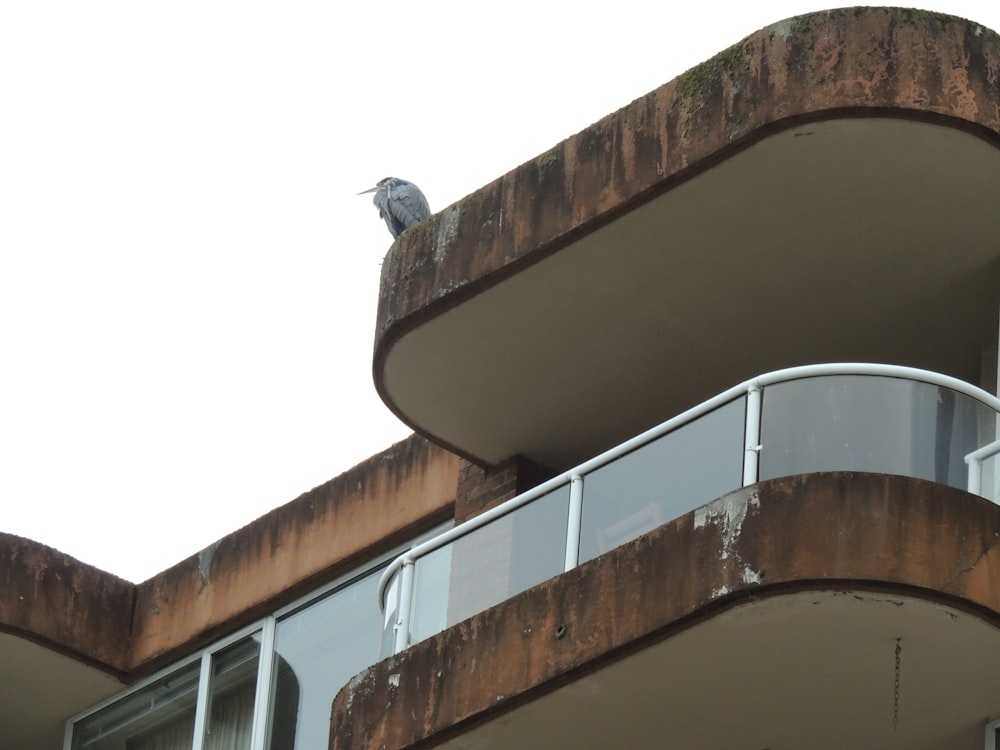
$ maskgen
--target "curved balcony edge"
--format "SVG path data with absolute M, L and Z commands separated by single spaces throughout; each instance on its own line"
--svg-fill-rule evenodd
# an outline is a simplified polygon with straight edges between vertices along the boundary
M 925 647 L 943 648 L 941 630 L 921 631 L 926 611 L 946 622 L 981 622 L 990 633 L 1000 624 L 1000 589 L 995 576 L 1000 567 L 1000 507 L 954 488 L 914 478 L 851 472 L 833 472 L 771 479 L 724 496 L 560 577 L 546 581 L 366 670 L 340 691 L 333 704 L 333 734 L 342 748 L 372 745 L 402 749 L 479 726 L 503 714 L 507 731 L 519 706 L 573 685 L 569 699 L 587 695 L 585 681 L 616 664 L 628 674 L 628 655 L 641 651 L 643 664 L 663 658 L 661 650 L 683 634 L 684 648 L 699 665 L 709 664 L 723 646 L 710 623 L 744 605 L 783 612 L 792 627 L 823 609 L 837 616 L 848 607 L 876 607 L 889 620 L 880 631 L 890 666 L 897 626 L 907 631 L 903 655 Z M 822 633 L 798 629 L 798 640 L 806 639 L 813 655 L 831 647 L 832 659 L 854 658 L 839 642 L 824 645 Z M 723 696 L 725 685 L 713 680 L 715 718 L 727 716 L 725 700 L 747 701 L 746 692 Z M 746 660 L 756 658 L 743 641 L 754 632 L 744 628 L 734 640 Z M 923 688 L 912 669 L 908 674 L 908 701 Z M 633 677 L 625 682 L 640 692 L 650 690 L 649 681 Z M 675 673 L 665 667 L 656 685 L 666 690 Z M 983 700 L 982 688 L 960 682 L 969 695 Z M 735 533 L 726 521 L 735 515 L 742 519 Z M 759 669 L 775 669 L 764 655 Z M 601 695 L 608 696 L 609 685 L 603 677 Z M 891 720 L 881 730 L 893 731 Z
M 995 340 L 995 195 L 997 148 L 1000 144 L 1000 36 L 974 22 L 893 8 L 848 8 L 807 14 L 768 25 L 693 68 L 482 187 L 401 236 L 383 262 L 371 366 L 375 389 L 388 408 L 415 431 L 477 464 L 494 465 L 508 457 L 510 444 L 536 462 L 563 469 L 601 448 L 537 429 L 537 423 L 570 417 L 600 400 L 603 382 L 624 382 L 618 408 L 601 414 L 618 439 L 642 429 L 645 403 L 663 369 L 681 361 L 719 379 L 704 389 L 677 387 L 654 421 L 676 412 L 746 374 L 802 361 L 883 358 L 972 378 L 974 365 L 960 353 Z M 578 337 L 578 330 L 612 350 L 601 369 L 605 376 L 564 382 L 561 399 L 544 400 L 566 372 L 588 372 L 589 346 L 551 345 Z M 767 353 L 745 342 L 743 310 L 757 309 L 761 328 L 797 322 L 794 347 L 772 339 Z M 817 211 L 819 185 L 836 195 L 910 196 L 918 179 L 920 200 L 862 201 Z M 705 339 L 753 364 L 738 372 L 696 344 Z M 674 333 L 670 317 L 633 302 L 665 295 L 682 322 Z M 538 402 L 536 421 L 507 419 L 527 398 Z M 793 260 L 815 270 L 813 281 L 778 272 Z M 945 327 L 925 300 L 940 297 L 951 301 Z M 759 214 L 782 205 L 782 238 Z M 781 294 L 780 315 L 752 307 L 759 299 Z M 926 274 L 923 285 L 892 270 L 903 266 Z M 700 242 L 712 224 L 731 227 L 705 243 Z M 727 289 L 722 307 L 705 288 Z M 702 335 L 684 335 L 695 321 Z M 856 331 L 845 343 L 836 331 Z M 633 359 L 650 363 L 639 373 Z M 724 205 L 726 222 L 715 220 Z

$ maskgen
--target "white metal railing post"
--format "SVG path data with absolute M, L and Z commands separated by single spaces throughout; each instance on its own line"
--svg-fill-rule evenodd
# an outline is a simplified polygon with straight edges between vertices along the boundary
M 968 465 L 967 476 L 967 492 L 974 494 L 981 494 L 981 478 L 982 462 L 978 459 L 967 456 L 965 459 Z
M 967 490 L 971 493 L 983 496 L 996 502 L 997 499 L 983 494 L 982 487 L 982 465 L 985 460 L 1000 454 L 1000 438 L 981 447 L 965 456 L 964 460 L 968 466 L 967 475 Z
M 398 654 L 409 646 L 410 640 L 411 614 L 414 604 L 413 599 L 415 563 L 411 557 L 405 557 L 400 573 L 400 589 L 398 601 L 397 620 L 395 625 L 394 640 L 394 653 Z
M 568 514 L 567 537 L 564 570 L 568 571 L 578 566 L 582 513 L 582 504 L 584 484 L 583 476 L 575 473 L 571 478 Z
M 762 447 L 760 441 L 762 395 L 760 386 L 755 383 L 748 386 L 747 393 L 745 430 L 745 448 L 743 464 L 743 474 L 742 485 L 746 486 L 756 483 L 759 477 L 759 454 Z

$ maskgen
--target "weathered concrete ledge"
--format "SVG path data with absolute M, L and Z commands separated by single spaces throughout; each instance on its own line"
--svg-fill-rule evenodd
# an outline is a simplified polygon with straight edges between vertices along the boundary
M 135 585 L 38 542 L 0 532 L 0 567 L 4 572 L 4 581 L 0 591 L 0 630 L 20 636 L 119 676 L 127 670 L 128 653 L 121 645 L 127 640 L 135 597 Z
M 0 533 L 0 565 L 6 574 L 0 595 L 0 630 L 22 636 L 129 681 L 144 675 L 302 595 L 368 557 L 383 551 L 452 516 L 460 458 L 414 435 L 216 542 L 212 546 L 140 584 L 130 583 L 38 543 Z
M 255 619 L 344 572 L 359 561 L 387 549 L 452 515 L 459 458 L 415 435 L 370 458 L 341 475 L 282 506 L 138 586 L 130 667 L 145 672 L 178 656 L 221 635 Z
M 640 538 L 465 621 L 360 674 L 338 694 L 332 705 L 331 750 L 380 747 L 384 750 L 430 746 L 614 660 L 674 634 L 727 608 L 750 600 L 800 590 L 852 589 L 894 592 L 941 602 L 1000 625 L 1000 508 L 982 498 L 940 484 L 899 476 L 830 472 L 771 480 L 733 493 L 661 527 Z
M 858 7 L 817 13 L 786 20 L 762 29 L 654 91 L 573 136 L 446 209 L 404 235 L 394 244 L 383 264 L 373 362 L 375 385 L 386 404 L 415 430 L 422 430 L 393 400 L 386 383 L 386 361 L 394 346 L 414 328 L 567 246 L 573 240 L 674 187 L 775 132 L 812 120 L 874 116 L 930 121 L 966 130 L 1000 145 L 1000 37 L 993 31 L 959 18 L 917 10 Z

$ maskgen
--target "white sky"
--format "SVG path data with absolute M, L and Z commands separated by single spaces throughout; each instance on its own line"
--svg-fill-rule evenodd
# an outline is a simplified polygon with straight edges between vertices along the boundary
M 550 2 L 270 2 L 42 0 L 0 6 L 0 530 L 32 538 L 133 581 L 143 580 L 410 434 L 376 396 L 370 371 L 380 260 L 392 241 L 368 196 L 354 195 L 388 174 L 418 183 L 436 212 L 763 26 L 787 17 L 834 6 L 816 1 L 673 5 L 630 0 L 595 6 Z M 1000 29 L 1000 4 L 937 0 L 928 6 Z

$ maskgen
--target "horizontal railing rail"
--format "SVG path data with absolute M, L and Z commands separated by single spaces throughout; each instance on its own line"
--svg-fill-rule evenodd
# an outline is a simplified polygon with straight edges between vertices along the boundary
M 674 433 L 738 399 L 745 399 L 745 414 L 743 422 L 742 487 L 755 483 L 760 479 L 760 464 L 763 391 L 769 386 L 813 378 L 837 376 L 865 376 L 896 379 L 935 386 L 966 396 L 995 414 L 1000 412 L 1000 399 L 964 381 L 929 371 L 900 366 L 862 363 L 812 365 L 783 369 L 747 380 L 525 492 L 411 549 L 392 562 L 383 574 L 378 587 L 379 603 L 385 613 L 387 605 L 387 590 L 396 580 L 393 651 L 398 652 L 410 644 L 410 623 L 413 607 L 415 565 L 420 560 L 564 487 L 569 486 L 564 571 L 578 565 L 584 488 L 587 476 L 670 433 Z M 969 468 L 968 489 L 979 493 L 979 472 L 983 461 L 1000 451 L 1000 439 L 963 456 Z M 737 478 L 730 489 L 737 489 L 741 480 Z M 977 489 L 972 489 L 974 471 Z

